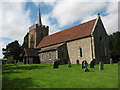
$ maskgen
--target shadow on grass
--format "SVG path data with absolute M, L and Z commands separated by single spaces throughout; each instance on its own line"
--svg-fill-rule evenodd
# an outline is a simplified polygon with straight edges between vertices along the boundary
M 13 64 L 6 64 L 8 65 L 3 64 L 2 67 L 10 67 L 15 65 Z
M 2 74 L 9 74 L 16 73 L 20 73 L 22 72 L 14 71 L 3 71 Z
M 30 88 L 35 87 L 34 82 L 33 84 L 32 78 L 22 78 L 24 79 L 19 78 L 15 78 L 11 79 L 7 77 L 4 77 L 2 80 L 2 88 L 5 89 L 10 89 L 21 88 L 25 89 L 23 88 Z
M 119 90 L 120 90 L 120 63 L 118 63 L 118 86 Z
M 14 70 L 18 69 L 27 70 L 38 69 L 42 69 L 46 67 L 48 66 L 20 66 L 16 67 L 18 66 L 14 67 L 10 67 L 12 66 L 6 67 L 3 66 L 3 70 Z

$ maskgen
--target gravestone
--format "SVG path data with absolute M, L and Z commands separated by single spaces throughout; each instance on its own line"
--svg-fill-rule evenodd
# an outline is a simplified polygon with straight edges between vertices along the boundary
M 81 67 L 81 68 L 85 68 L 84 63 L 86 61 L 83 61 Z
M 88 66 L 86 66 L 84 71 L 87 72 L 89 72 L 89 69 L 86 67 Z
M 112 58 L 110 58 L 110 64 L 112 64 Z
M 72 67 L 70 62 L 69 61 L 68 66 L 69 68 Z
M 95 63 L 95 59 L 93 59 L 90 64 L 90 68 L 94 68 Z
M 54 62 L 54 67 L 52 68 L 58 68 L 59 64 L 59 61 L 58 60 Z
M 76 62 L 78 66 L 79 64 L 79 60 L 77 58 Z
M 14 61 L 14 65 L 16 65 L 17 64 L 15 59 Z
M 103 62 L 99 62 L 99 70 L 103 70 L 103 64 L 104 66 Z
M 84 65 L 85 69 L 84 70 L 85 72 L 89 72 L 89 69 L 87 68 L 88 64 L 85 60 L 84 62 Z

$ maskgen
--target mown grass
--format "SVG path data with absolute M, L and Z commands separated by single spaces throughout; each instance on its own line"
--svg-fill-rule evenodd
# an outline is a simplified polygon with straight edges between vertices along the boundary
M 12 65 L 3 65 L 2 76 L 3 74 L 2 79 L 3 83 L 3 88 L 118 88 L 118 64 L 111 64 L 113 65 L 108 64 L 104 64 L 104 70 L 99 71 L 99 66 L 97 65 L 96 64 L 95 68 L 89 68 L 89 65 L 88 67 L 90 70 L 90 72 L 84 72 L 84 69 L 81 69 L 81 65 L 75 65 L 73 64 L 71 68 L 66 67 L 69 65 L 60 65 L 58 69 L 53 69 L 53 65 L 47 64 L 40 64 L 22 65 L 14 65 L 10 64 Z M 120 83 L 119 84 L 120 86 Z

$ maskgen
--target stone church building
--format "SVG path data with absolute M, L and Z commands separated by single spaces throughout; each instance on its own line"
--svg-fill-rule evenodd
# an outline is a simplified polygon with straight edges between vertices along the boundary
M 37 23 L 29 28 L 29 35 L 28 48 L 23 50 L 25 51 L 25 53 L 24 60 L 23 60 L 25 64 L 36 63 L 40 63 L 53 64 L 55 60 L 60 60 L 61 65 L 62 64 L 65 64 L 69 62 L 71 62 L 71 64 L 76 64 L 76 61 L 79 60 L 80 65 L 83 61 L 87 61 L 88 65 L 89 64 L 94 60 L 95 64 L 97 64 L 101 61 L 105 63 L 109 63 L 109 59 L 110 59 L 109 55 L 108 36 L 105 29 L 100 16 L 98 13 L 98 17 L 94 19 L 87 22 L 83 23 L 79 25 L 74 26 L 65 30 L 49 35 L 49 27 L 44 25 L 42 25 L 40 13 L 40 8 L 39 8 L 37 20 Z

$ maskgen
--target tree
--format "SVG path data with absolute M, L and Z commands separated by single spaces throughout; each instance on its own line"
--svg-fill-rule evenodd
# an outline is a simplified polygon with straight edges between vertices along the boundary
M 120 32 L 119 31 L 114 33 L 110 35 L 109 36 L 109 45 L 111 58 L 116 62 L 118 62 L 120 57 L 120 45 L 119 47 L 120 43 Z
M 17 60 L 21 60 L 20 54 L 21 54 L 22 49 L 20 45 L 16 39 L 14 42 L 12 42 L 5 46 L 7 47 L 2 49 L 4 57 L 5 58 L 9 59 L 7 58 L 12 56 L 14 60 L 19 61 Z
M 12 56 L 9 56 L 7 62 L 9 64 L 14 62 L 14 60 Z

